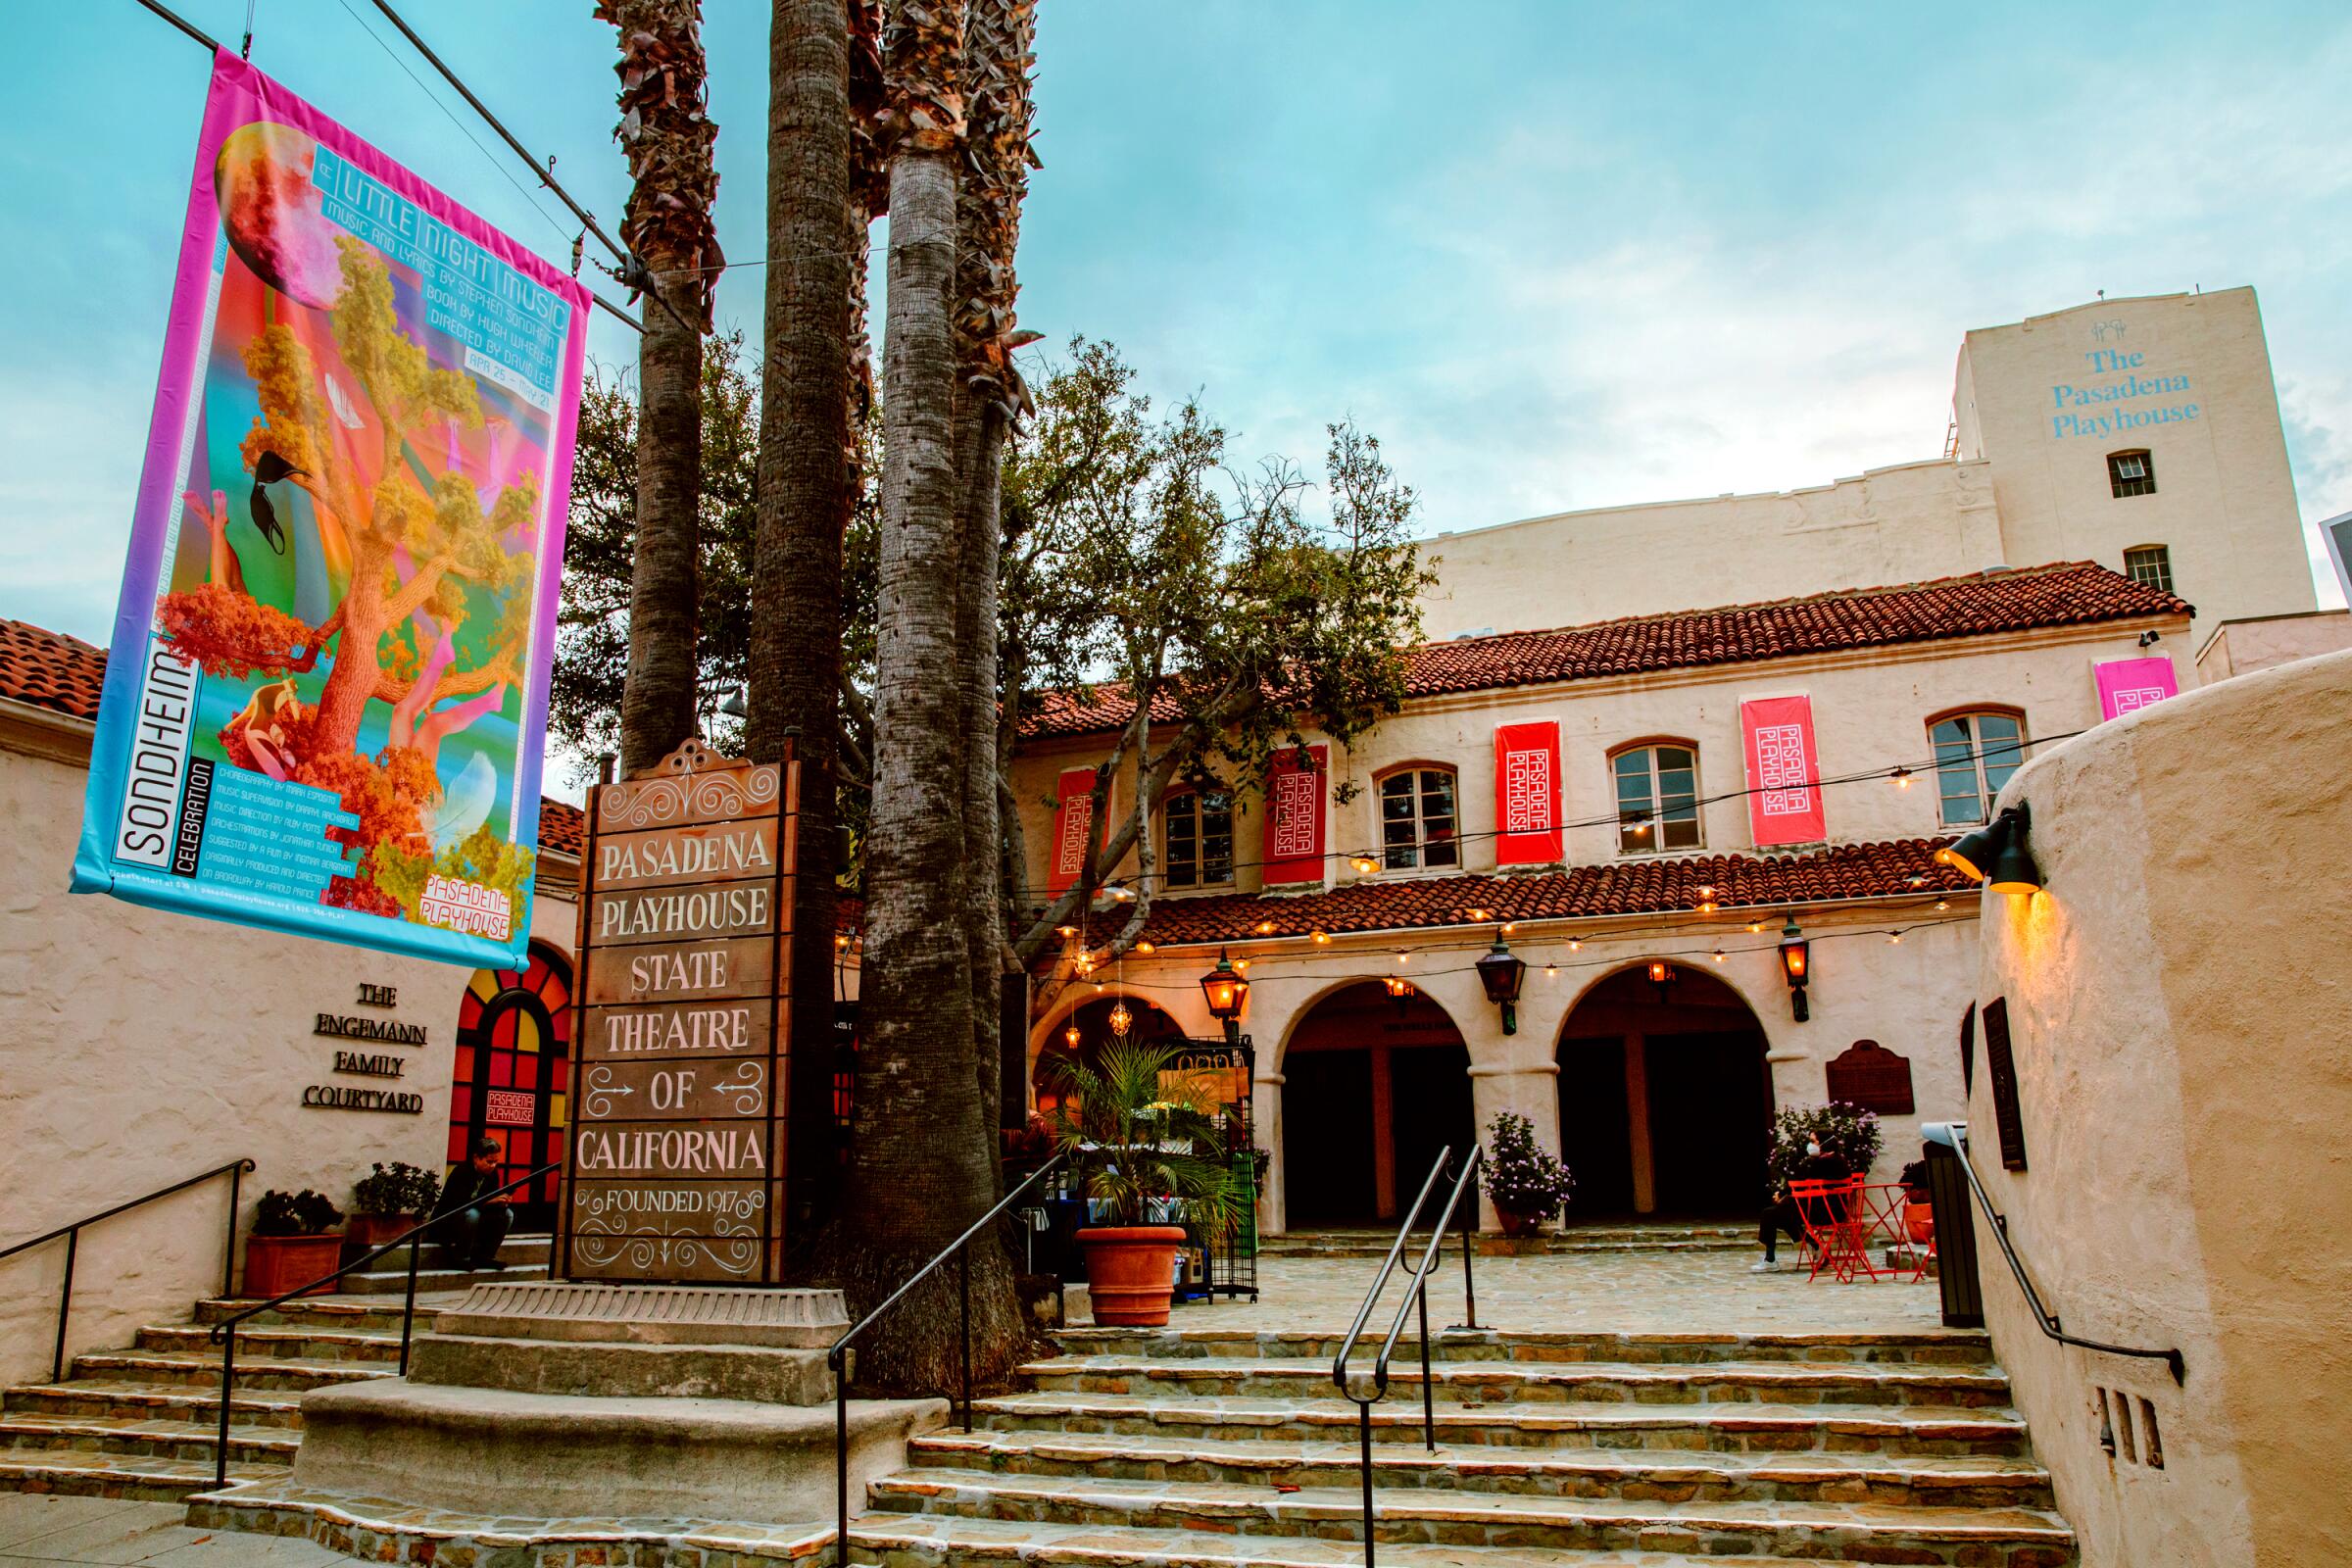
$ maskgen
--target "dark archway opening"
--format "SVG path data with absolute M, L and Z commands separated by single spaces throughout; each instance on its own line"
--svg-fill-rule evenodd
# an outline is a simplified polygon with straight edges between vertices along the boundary
M 1558 1050 L 1562 1152 L 1578 1182 L 1568 1219 L 1746 1217 L 1765 1200 L 1764 1165 L 1774 1104 L 1763 1029 L 1740 995 L 1710 973 L 1675 964 L 1664 986 L 1650 980 L 1646 965 L 1612 975 L 1580 1000 L 1563 1026 Z
M 1414 1197 L 1441 1150 L 1449 1146 L 1460 1155 L 1475 1138 L 1468 1049 L 1444 1009 L 1416 993 L 1399 1004 L 1376 981 L 1337 991 L 1316 1004 L 1299 1023 L 1282 1059 L 1286 1227 L 1296 1230 L 1394 1223 Z
M 1125 1039 L 1153 1043 L 1183 1040 L 1183 1030 L 1172 1016 L 1143 999 L 1108 993 L 1089 1000 L 1058 1023 L 1043 1044 L 1032 1066 L 1032 1097 L 1037 1109 L 1049 1109 L 1057 1101 L 1055 1062 L 1075 1058 L 1092 1066 L 1105 1044 L 1120 1037 L 1112 1023 L 1123 1001 L 1127 1016 Z M 1077 1030 L 1074 1045 L 1070 1030 Z

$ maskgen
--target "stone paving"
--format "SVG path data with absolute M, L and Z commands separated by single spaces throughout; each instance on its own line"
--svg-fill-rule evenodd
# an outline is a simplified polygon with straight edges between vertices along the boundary
M 178 1503 L 126 1501 L 113 1498 L 18 1494 L 0 1495 L 0 1568 L 52 1568 L 61 1564 L 153 1565 L 157 1568 L 348 1568 L 350 1559 L 306 1540 L 265 1538 L 192 1528 L 184 1524 L 184 1508 Z
M 1888 1279 L 1840 1285 L 1827 1275 L 1810 1283 L 1803 1272 L 1751 1274 L 1759 1250 L 1745 1250 L 1563 1254 L 1476 1258 L 1473 1269 L 1480 1327 L 1542 1332 L 1917 1332 L 1941 1326 L 1937 1285 Z M 1379 1263 L 1362 1259 L 1270 1256 L 1259 1258 L 1260 1298 L 1196 1303 L 1176 1309 L 1171 1328 L 1345 1332 Z M 1462 1321 L 1463 1264 L 1457 1245 L 1450 1246 L 1430 1289 L 1431 1328 Z M 1383 1334 L 1407 1285 L 1401 1264 L 1376 1321 Z

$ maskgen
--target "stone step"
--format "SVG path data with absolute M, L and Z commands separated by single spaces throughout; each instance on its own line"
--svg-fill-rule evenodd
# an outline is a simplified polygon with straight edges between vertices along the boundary
M 1997 1369 L 1860 1363 L 1836 1364 L 1722 1361 L 1677 1366 L 1595 1362 L 1552 1364 L 1441 1361 L 1433 1364 L 1428 1377 L 1439 1403 L 1593 1401 L 1668 1404 L 1746 1402 L 1916 1405 L 1975 1409 L 2008 1405 L 2009 1383 Z M 1339 1401 L 1329 1362 L 1280 1359 L 1121 1357 L 1062 1356 L 1024 1365 L 1019 1374 L 1041 1393 L 1114 1394 L 1159 1391 L 1182 1396 Z M 1390 1395 L 1410 1402 L 1418 1399 L 1423 1374 L 1417 1358 L 1400 1357 L 1391 1368 Z M 1355 1388 L 1369 1385 L 1369 1354 L 1354 1366 Z
M 296 1298 L 246 1320 L 249 1327 L 290 1325 L 397 1335 L 403 1313 L 402 1299 L 381 1300 L 368 1297 L 319 1296 Z M 216 1298 L 201 1300 L 196 1305 L 194 1322 L 208 1328 L 260 1304 L 258 1298 Z M 419 1327 L 426 1327 L 436 1311 L 460 1298 L 449 1293 L 436 1293 L 429 1298 L 420 1297 L 416 1315 Z
M 211 1389 L 169 1383 L 145 1383 L 108 1378 L 9 1388 L 0 1403 L 11 1414 L 41 1415 L 71 1419 L 185 1420 L 208 1426 L 217 1421 L 218 1399 L 217 1384 Z M 232 1429 L 244 1426 L 292 1430 L 301 1428 L 300 1392 L 256 1390 L 245 1385 L 241 1379 L 230 1399 Z
M 274 1359 L 397 1363 L 400 1344 L 396 1321 L 390 1332 L 345 1328 L 330 1329 L 306 1325 L 241 1325 L 235 1332 L 239 1376 L 249 1363 Z M 134 1348 L 147 1351 L 182 1351 L 219 1358 L 223 1345 L 209 1327 L 190 1325 L 149 1325 L 138 1331 Z
M 1629 1252 L 1677 1252 L 1733 1250 L 1757 1248 L 1754 1224 L 1709 1225 L 1579 1225 L 1517 1239 L 1484 1231 L 1476 1238 L 1480 1256 L 1571 1255 Z M 1289 1233 L 1260 1239 L 1260 1257 L 1351 1258 L 1383 1258 L 1396 1243 L 1394 1230 Z M 1447 1239 L 1446 1255 L 1459 1256 L 1458 1237 Z M 1426 1231 L 1414 1239 L 1414 1252 L 1427 1246 Z
M 1850 1553 L 1861 1561 L 1968 1562 L 1975 1568 L 2010 1568 L 2072 1558 L 2072 1530 L 2046 1510 L 1813 1502 L 1682 1503 L 1615 1498 L 1560 1498 L 1406 1488 L 1374 1493 L 1373 1508 L 1379 1540 L 1437 1545 L 1589 1550 L 1667 1549 L 1810 1559 Z M 1016 1522 L 1188 1533 L 1210 1532 L 1331 1539 L 1362 1519 L 1362 1494 L 1349 1488 L 1311 1488 L 1289 1492 L 1254 1486 L 1004 1475 L 927 1468 L 885 1477 L 870 1487 L 873 1503 L 884 1509 Z
M 2028 1453 L 2026 1425 L 2012 1409 L 1952 1410 L 1926 1406 L 1735 1402 L 1673 1404 L 1547 1402 L 1437 1405 L 1435 1415 L 1440 1443 L 1526 1448 L 1586 1448 L 1788 1452 L 1817 1451 L 2020 1458 Z M 1161 1435 L 1181 1440 L 1353 1441 L 1358 1408 L 1349 1401 L 1183 1397 L 1154 1393 L 1126 1395 L 1027 1392 L 974 1400 L 975 1421 L 993 1431 Z M 1391 1399 L 1371 1409 L 1375 1443 L 1420 1443 L 1424 1434 L 1419 1403 Z
M 428 1265 L 419 1269 L 416 1282 L 419 1292 L 465 1291 L 477 1284 L 543 1280 L 547 1277 L 545 1261 L 502 1266 L 494 1270 L 470 1271 L 441 1267 L 433 1262 L 434 1252 L 427 1249 Z M 345 1296 L 404 1295 L 409 1285 L 405 1260 L 400 1267 L 371 1269 L 345 1276 L 338 1285 Z M 389 1254 L 381 1261 L 388 1264 L 404 1254 Z
M 174 1384 L 192 1388 L 219 1388 L 221 1358 L 218 1345 L 207 1352 L 131 1350 L 82 1353 L 73 1359 L 76 1380 L 119 1376 L 126 1381 Z M 237 1390 L 305 1391 L 343 1382 L 395 1376 L 392 1366 L 356 1360 L 326 1361 L 266 1356 L 251 1360 L 239 1359 L 234 1370 Z
M 219 1440 L 214 1421 L 69 1416 L 24 1412 L 0 1414 L 0 1449 L 22 1451 L 42 1450 L 211 1461 Z M 231 1462 L 290 1464 L 300 1443 L 300 1433 L 292 1429 L 235 1424 L 232 1411 L 229 1445 Z
M 0 1449 L 0 1491 L 98 1496 L 144 1501 L 177 1501 L 215 1487 L 215 1467 L 211 1456 L 195 1459 L 135 1456 L 67 1450 Z M 285 1464 L 231 1461 L 228 1472 L 231 1483 L 260 1481 L 288 1474 Z
M 1432 1357 L 1451 1361 L 1598 1362 L 1684 1365 L 1720 1361 L 1767 1361 L 1981 1366 L 1991 1363 L 1990 1340 L 1982 1330 L 1934 1330 L 1902 1334 L 1869 1332 L 1758 1334 L 1549 1332 L 1447 1329 L 1432 1332 Z M 1320 1359 L 1327 1366 L 1346 1337 L 1337 1331 L 1299 1333 L 1208 1328 L 1163 1329 L 1093 1327 L 1058 1330 L 1053 1336 L 1066 1354 L 1167 1358 Z
M 1444 1446 L 1433 1452 L 1404 1443 L 1375 1446 L 1375 1486 L 1563 1497 L 1607 1496 L 1655 1501 L 1826 1501 L 1881 1504 L 2044 1508 L 2052 1506 L 2049 1477 L 2037 1465 L 2013 1460 L 1940 1457 L 1893 1458 L 1881 1453 L 1559 1450 L 1508 1450 L 1490 1446 Z M 1103 1477 L 1136 1482 L 1207 1482 L 1253 1487 L 1345 1489 L 1360 1485 L 1359 1453 L 1355 1442 L 1211 1441 L 1136 1436 L 984 1431 L 932 1433 L 909 1443 L 909 1463 L 916 1468 L 944 1467 L 1004 1475 Z
M 965 1568 L 971 1564 L 1082 1565 L 1098 1568 L 1336 1568 L 1362 1563 L 1364 1551 L 1353 1529 L 1324 1539 L 1235 1534 L 1229 1524 L 1206 1530 L 1161 1530 L 970 1518 L 945 1514 L 868 1514 L 852 1521 L 852 1561 L 900 1568 Z M 1714 1552 L 1670 1526 L 1641 1531 L 1646 1544 L 1627 1548 L 1551 1548 L 1519 1544 L 1499 1547 L 1383 1543 L 1378 1555 L 1383 1568 L 1786 1568 L 1790 1559 L 1731 1548 Z M 1828 1560 L 1967 1564 L 1969 1568 L 2064 1568 L 2075 1561 L 2073 1547 L 1983 1547 L 1971 1543 L 1947 1553 L 1833 1557 Z

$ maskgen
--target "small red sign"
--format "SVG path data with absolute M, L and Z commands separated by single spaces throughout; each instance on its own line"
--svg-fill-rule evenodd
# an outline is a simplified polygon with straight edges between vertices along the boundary
M 1495 727 L 1496 816 L 1500 831 L 1495 842 L 1497 864 L 1554 863 L 1562 858 L 1559 764 L 1559 726 L 1555 719 Z
M 487 1095 L 485 1120 L 492 1125 L 528 1127 L 533 1123 L 536 1105 L 536 1096 L 526 1092 L 491 1090 Z
M 1317 745 L 1303 749 L 1290 748 L 1275 754 L 1267 785 L 1263 844 L 1263 881 L 1267 884 L 1321 882 L 1325 873 L 1328 747 Z
M 1808 696 L 1795 696 L 1743 702 L 1740 706 L 1753 842 L 1759 847 L 1819 842 L 1827 839 L 1825 810 L 1819 782 L 1812 714 Z

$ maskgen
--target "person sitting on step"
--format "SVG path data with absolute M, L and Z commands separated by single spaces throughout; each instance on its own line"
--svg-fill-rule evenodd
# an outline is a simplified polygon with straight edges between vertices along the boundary
M 485 1200 L 483 1197 L 502 1186 L 498 1173 L 504 1151 L 497 1139 L 486 1135 L 475 1140 L 469 1159 L 456 1167 L 447 1178 L 435 1213 L 431 1237 L 453 1254 L 459 1267 L 472 1272 L 496 1269 L 499 1250 L 513 1223 L 513 1209 L 505 1200 Z

